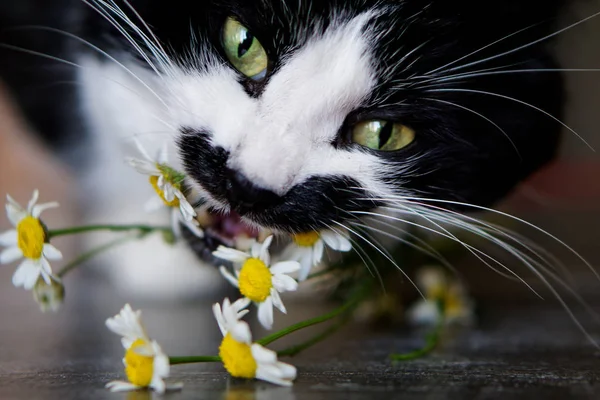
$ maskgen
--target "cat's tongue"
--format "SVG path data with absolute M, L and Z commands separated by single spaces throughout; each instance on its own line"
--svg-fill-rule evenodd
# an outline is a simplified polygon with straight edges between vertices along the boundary
M 219 242 L 229 247 L 234 247 L 243 250 L 247 250 L 251 244 L 253 239 L 258 239 L 261 235 L 261 230 L 246 223 L 241 219 L 240 215 L 233 211 L 227 214 L 212 212 L 208 210 L 199 211 L 198 220 L 208 239 L 215 239 Z
M 233 239 L 241 235 L 244 235 L 250 238 L 256 238 L 260 234 L 258 229 L 249 225 L 242 221 L 240 215 L 232 211 L 228 214 L 225 215 L 221 214 L 213 214 L 213 220 L 212 227 L 216 229 L 223 236 Z

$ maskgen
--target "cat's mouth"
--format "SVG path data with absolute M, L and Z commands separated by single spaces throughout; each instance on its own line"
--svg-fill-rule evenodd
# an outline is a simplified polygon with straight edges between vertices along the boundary
M 212 254 L 220 245 L 244 251 L 248 250 L 255 240 L 262 241 L 273 232 L 268 229 L 252 225 L 244 221 L 240 215 L 233 210 L 227 213 L 218 212 L 210 208 L 197 209 L 197 220 L 204 233 L 204 237 L 200 238 L 196 236 L 186 229 L 184 229 L 184 237 L 188 242 L 191 248 L 200 258 L 209 263 L 216 265 L 223 265 L 223 260 L 215 258 Z

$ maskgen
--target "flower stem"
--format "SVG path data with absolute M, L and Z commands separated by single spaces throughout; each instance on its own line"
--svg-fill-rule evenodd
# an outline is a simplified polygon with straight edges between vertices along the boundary
M 169 361 L 170 365 L 194 363 L 221 362 L 221 358 L 218 356 L 184 356 L 182 357 L 169 357 Z
M 156 231 L 171 232 L 171 228 L 162 226 L 136 225 L 112 225 L 91 225 L 74 227 L 61 229 L 49 230 L 48 235 L 49 239 L 60 236 L 84 233 L 95 231 L 111 231 L 116 232 L 131 231 L 133 230 L 138 231 L 142 234 L 147 234 Z
M 289 356 L 293 357 L 306 349 L 318 343 L 334 333 L 346 323 L 348 322 L 349 318 L 345 318 L 331 326 L 322 332 L 316 335 L 304 342 L 297 345 L 291 346 L 283 350 L 277 352 L 278 356 Z
M 95 248 L 87 252 L 82 254 L 64 266 L 56 275 L 60 278 L 62 278 L 68 273 L 95 256 L 109 249 L 125 243 L 129 241 L 137 238 L 137 236 L 128 236 L 130 237 L 116 239 L 101 246 Z
M 269 344 L 281 338 L 294 332 L 332 319 L 355 308 L 366 296 L 370 290 L 370 284 L 360 289 L 348 302 L 334 310 L 321 316 L 316 317 L 297 323 L 263 338 L 256 342 L 264 346 Z
M 443 320 L 437 323 L 437 325 L 434 330 L 428 333 L 425 339 L 425 345 L 422 347 L 413 351 L 407 353 L 395 354 L 391 354 L 390 357 L 393 361 L 404 361 L 413 360 L 424 356 L 428 354 L 436 348 L 438 344 L 440 339 L 443 326 Z

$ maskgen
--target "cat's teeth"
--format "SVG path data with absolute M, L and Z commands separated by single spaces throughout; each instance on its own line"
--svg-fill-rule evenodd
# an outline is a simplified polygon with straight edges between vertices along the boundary
M 235 248 L 241 251 L 249 251 L 254 241 L 254 239 L 247 236 L 248 235 L 241 234 L 243 235 L 238 235 L 234 240 L 235 244 Z
M 260 228 L 260 230 L 258 234 L 257 240 L 262 243 L 268 237 L 272 235 L 273 235 L 274 232 L 271 230 L 267 228 Z
M 197 210 L 197 215 L 196 219 L 199 223 L 201 227 L 206 227 L 210 226 L 212 222 L 212 218 L 207 208 L 203 208 L 199 210 Z

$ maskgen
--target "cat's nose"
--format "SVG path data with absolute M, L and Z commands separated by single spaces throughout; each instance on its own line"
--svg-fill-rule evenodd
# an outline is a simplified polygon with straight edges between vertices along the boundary
M 275 205 L 282 200 L 280 196 L 270 190 L 262 188 L 256 185 L 243 174 L 241 172 L 230 169 L 226 170 L 226 181 L 227 197 L 232 207 L 241 215 L 254 211 L 260 211 Z

